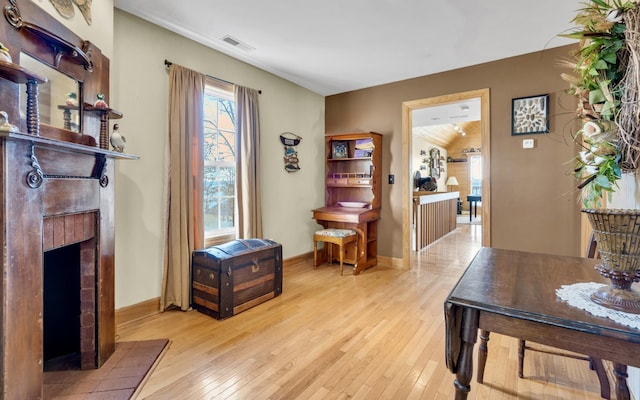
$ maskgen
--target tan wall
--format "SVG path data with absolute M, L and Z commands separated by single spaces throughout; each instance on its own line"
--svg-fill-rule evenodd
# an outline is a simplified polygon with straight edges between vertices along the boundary
M 452 71 L 345 93 L 327 97 L 325 105 L 325 129 L 329 133 L 363 130 L 381 132 L 384 136 L 383 175 L 396 174 L 396 185 L 389 185 L 384 177 L 382 213 L 378 231 L 389 236 L 379 241 L 379 255 L 402 258 L 402 213 L 403 201 L 401 179 L 410 179 L 410 172 L 402 170 L 402 127 L 401 108 L 402 102 L 485 88 L 490 88 L 491 118 L 491 231 L 492 247 L 570 255 L 579 255 L 579 209 L 574 179 L 570 174 L 575 147 L 570 135 L 573 124 L 574 98 L 564 93 L 567 85 L 560 77 L 561 72 L 567 72 L 558 62 L 569 56 L 570 47 L 566 46 Z M 550 93 L 550 133 L 526 136 L 511 136 L 511 102 L 513 98 L 537 95 Z M 535 149 L 522 149 L 522 138 L 535 138 Z
M 164 204 L 164 172 L 167 131 L 168 87 L 169 78 L 164 63 L 166 59 L 203 73 L 260 90 L 261 160 L 259 171 L 262 184 L 262 196 L 264 237 L 283 244 L 283 257 L 287 258 L 310 252 L 313 248 L 312 236 L 318 226 L 311 217 L 311 210 L 324 205 L 324 97 L 256 68 L 116 9 L 114 21 L 115 54 L 111 64 L 113 106 L 125 115 L 118 123 L 127 140 L 126 151 L 140 156 L 140 160 L 117 162 L 116 168 L 116 307 L 121 308 L 160 296 L 162 277 L 162 260 L 164 245 L 163 210 Z M 284 150 L 279 135 L 288 131 L 300 135 L 303 139 L 297 147 L 301 170 L 295 173 L 287 173 L 284 168 Z

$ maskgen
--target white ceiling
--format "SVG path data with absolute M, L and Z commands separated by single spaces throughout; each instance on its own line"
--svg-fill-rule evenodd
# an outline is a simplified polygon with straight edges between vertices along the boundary
M 436 125 L 454 124 L 469 121 L 479 121 L 481 118 L 481 105 L 480 98 L 476 98 L 457 102 L 455 102 L 413 110 L 412 115 L 412 126 L 416 127 Z
M 571 20 L 582 6 L 580 0 L 488 0 L 480 1 L 458 0 L 330 0 L 319 1 L 281 0 L 228 0 L 222 1 L 200 0 L 115 0 L 116 7 L 302 86 L 321 95 L 330 95 L 455 69 L 568 44 L 568 40 L 556 36 L 573 28 Z M 251 48 L 248 52 L 232 46 L 221 39 L 229 35 Z
M 464 131 L 465 122 L 476 121 L 481 121 L 481 102 L 480 98 L 466 100 L 438 105 L 412 110 L 412 134 L 416 137 L 422 137 L 426 141 L 447 148 L 459 137 L 467 134 Z

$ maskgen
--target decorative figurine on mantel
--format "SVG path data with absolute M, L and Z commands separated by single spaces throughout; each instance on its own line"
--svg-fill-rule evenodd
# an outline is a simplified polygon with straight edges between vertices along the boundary
M 4 44 L 0 43 L 0 60 L 3 61 L 11 63 L 12 62 L 12 58 L 9 52 L 9 50 Z
M 0 131 L 7 132 L 17 132 L 18 128 L 14 125 L 10 124 L 8 121 L 8 116 L 7 112 L 3 111 L 0 111 Z
M 96 108 L 107 109 L 108 107 L 108 105 L 104 99 L 105 99 L 105 95 L 103 94 L 97 94 L 97 100 L 94 104 L 95 109 Z
M 77 107 L 78 105 L 78 100 L 77 95 L 75 92 L 71 92 L 67 94 L 67 97 L 65 101 L 65 104 L 70 107 Z
M 126 141 L 125 137 L 120 134 L 119 130 L 119 126 L 118 124 L 114 124 L 112 133 L 110 137 L 110 142 L 112 146 L 114 151 L 119 152 L 123 152 L 125 145 Z

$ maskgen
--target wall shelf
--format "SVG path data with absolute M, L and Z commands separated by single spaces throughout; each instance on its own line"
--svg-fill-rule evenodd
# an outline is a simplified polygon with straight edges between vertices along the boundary
M 37 83 L 46 83 L 47 79 L 36 74 L 31 72 L 17 64 L 0 60 L 0 77 L 8 80 L 12 82 L 20 84 L 24 84 L 30 81 L 34 81 Z

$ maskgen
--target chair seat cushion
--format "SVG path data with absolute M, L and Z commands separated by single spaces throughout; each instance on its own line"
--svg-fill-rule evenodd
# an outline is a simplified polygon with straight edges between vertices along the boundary
M 330 237 L 342 238 L 351 236 L 356 235 L 356 232 L 352 230 L 346 229 L 339 229 L 331 228 L 329 229 L 325 229 L 319 230 L 315 232 L 315 235 Z

